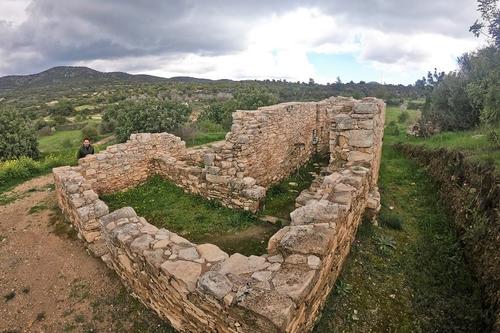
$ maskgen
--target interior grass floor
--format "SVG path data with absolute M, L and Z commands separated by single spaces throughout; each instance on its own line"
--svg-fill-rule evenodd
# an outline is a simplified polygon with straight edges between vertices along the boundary
M 199 244 L 204 243 L 214 243 L 229 254 L 237 252 L 247 255 L 259 255 L 266 252 L 268 238 L 281 228 L 280 224 L 273 225 L 260 219 L 255 215 L 239 210 L 235 210 L 224 207 L 217 202 L 208 200 L 200 196 L 186 193 L 180 188 L 158 176 L 154 176 L 142 185 L 126 191 L 100 196 L 108 205 L 111 211 L 127 206 L 134 208 L 138 215 L 144 217 L 153 225 L 175 232 L 189 240 Z
M 290 212 L 295 209 L 295 199 L 302 190 L 309 187 L 313 179 L 312 173 L 318 173 L 321 166 L 329 161 L 323 157 L 314 157 L 305 165 L 300 168 L 289 177 L 269 189 L 263 210 L 255 214 L 224 207 L 217 202 L 208 200 L 200 196 L 186 193 L 182 189 L 158 176 L 153 177 L 143 184 L 130 190 L 100 196 L 108 205 L 111 211 L 127 206 L 134 208 L 138 215 L 144 217 L 155 226 L 172 231 L 198 244 L 205 243 L 215 244 L 228 253 L 232 254 L 237 252 L 246 255 L 260 255 L 266 253 L 269 238 L 283 226 L 287 224 Z M 274 224 L 261 220 L 266 214 L 278 218 L 278 222 Z
M 280 182 L 272 186 L 268 189 L 261 214 L 272 216 L 285 220 L 290 220 L 290 214 L 295 208 L 295 200 L 301 192 L 309 187 L 314 179 L 313 173 L 318 174 L 322 166 L 327 166 L 329 161 L 329 154 L 324 155 L 314 155 L 308 163 L 298 169 L 287 178 Z
M 326 304 L 321 317 L 315 328 L 314 333 L 351 332 L 484 332 L 480 290 L 478 285 L 466 263 L 446 208 L 438 199 L 436 187 L 423 171 L 389 146 L 384 146 L 383 159 L 379 182 L 382 199 L 382 208 L 379 218 L 380 227 L 367 222 L 361 225 L 342 272 Z

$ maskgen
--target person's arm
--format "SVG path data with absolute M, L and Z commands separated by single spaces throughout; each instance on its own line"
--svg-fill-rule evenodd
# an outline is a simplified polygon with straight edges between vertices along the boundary
M 77 153 L 77 159 L 79 159 L 83 157 L 82 150 L 80 147 Z

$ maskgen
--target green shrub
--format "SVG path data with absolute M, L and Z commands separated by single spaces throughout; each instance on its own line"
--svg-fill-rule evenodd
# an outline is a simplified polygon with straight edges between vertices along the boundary
M 50 171 L 52 168 L 65 165 L 74 165 L 76 162 L 75 151 L 69 150 L 63 152 L 50 154 L 39 160 L 34 160 L 28 157 L 21 157 L 17 159 L 9 160 L 0 163 L 0 191 L 4 190 L 7 185 L 20 182 Z
M 98 134 L 96 125 L 89 124 L 82 128 L 82 133 L 84 138 L 91 138 L 89 139 L 94 140 L 96 139 Z
M 52 115 L 52 120 L 56 122 L 55 123 L 59 125 L 65 124 L 69 121 L 68 120 L 65 116 L 61 115 L 54 115 L 53 117 Z
M 402 124 L 406 124 L 409 119 L 409 113 L 405 110 L 406 111 L 402 111 L 398 116 L 398 123 Z
M 11 108 L 0 110 L 0 161 L 17 158 L 21 156 L 28 156 L 36 159 L 39 155 L 38 145 L 35 130 L 31 125 L 30 120 L 18 111 Z
M 132 133 L 148 132 L 150 133 L 169 132 L 171 133 L 179 128 L 182 124 L 186 122 L 191 112 L 191 108 L 185 103 L 181 103 L 169 101 L 146 100 L 137 102 L 123 103 L 122 108 L 116 115 L 116 124 L 115 133 L 118 141 L 123 142 L 127 140 Z

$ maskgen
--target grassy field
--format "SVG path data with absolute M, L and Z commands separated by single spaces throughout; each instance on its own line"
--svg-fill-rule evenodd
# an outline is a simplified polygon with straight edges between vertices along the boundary
M 366 222 L 361 226 L 335 289 L 329 297 L 322 315 L 314 331 L 318 333 L 349 332 L 483 332 L 481 301 L 478 285 L 465 261 L 450 218 L 444 205 L 440 203 L 435 186 L 423 170 L 384 143 L 381 172 L 379 182 L 382 198 L 382 208 L 379 219 L 381 228 Z
M 53 135 L 40 137 L 38 141 L 39 143 L 39 148 L 42 153 L 56 152 L 68 149 L 77 149 L 81 144 L 83 137 L 81 130 L 72 130 L 68 131 L 56 131 Z
M 111 211 L 126 206 L 132 206 L 139 215 L 144 217 L 151 223 L 159 227 L 163 227 L 176 233 L 196 243 L 210 242 L 216 244 L 229 253 L 239 252 L 246 255 L 255 254 L 259 255 L 265 252 L 267 245 L 267 241 L 281 226 L 275 225 L 259 220 L 257 216 L 241 211 L 227 208 L 214 201 L 210 201 L 199 196 L 186 193 L 178 187 L 158 177 L 152 177 L 149 181 L 131 190 L 100 196 L 109 206 Z
M 498 170 L 500 167 L 500 147 L 494 145 L 488 138 L 488 133 L 492 130 L 481 127 L 470 131 L 450 132 L 443 132 L 428 138 L 420 138 L 408 136 L 406 133 L 407 126 L 420 116 L 418 111 L 408 110 L 409 118 L 407 122 L 398 122 L 398 118 L 401 113 L 398 107 L 388 107 L 386 113 L 386 135 L 384 139 L 387 144 L 390 144 L 398 142 L 409 143 L 417 145 L 423 145 L 431 149 L 443 148 L 462 151 L 469 158 L 474 161 L 494 164 Z M 400 133 L 395 133 L 390 126 L 392 120 Z M 500 127 L 496 127 L 496 132 L 500 135 Z

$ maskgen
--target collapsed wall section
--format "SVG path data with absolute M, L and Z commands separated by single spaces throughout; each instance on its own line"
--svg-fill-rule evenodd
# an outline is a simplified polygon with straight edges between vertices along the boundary
M 291 225 L 281 229 L 268 241 L 268 255 L 246 257 L 238 253 L 229 255 L 212 244 L 195 244 L 166 229 L 158 229 L 128 207 L 111 212 L 96 192 L 109 190 L 113 186 L 126 189 L 127 183 L 110 171 L 112 181 L 96 181 L 93 172 L 87 173 L 92 163 L 82 163 L 77 167 L 64 167 L 53 169 L 59 206 L 83 237 L 109 267 L 115 270 L 125 284 L 137 298 L 182 332 L 307 332 L 311 330 L 319 312 L 339 273 L 366 208 L 378 209 L 375 168 L 378 172 L 383 124 L 384 104 L 374 98 L 361 101 L 341 98 L 321 102 L 326 131 L 321 133 L 314 144 L 321 149 L 329 149 L 333 155 L 326 174 L 291 214 Z M 243 173 L 234 177 L 224 173 L 212 174 L 209 168 L 221 166 L 218 172 L 229 170 L 234 164 L 222 167 L 223 157 L 234 158 L 245 149 L 258 149 L 251 145 L 231 146 L 231 133 L 228 139 L 209 148 L 186 150 L 181 142 L 168 134 L 152 135 L 147 139 L 140 134 L 132 137 L 130 141 L 146 143 L 144 162 L 127 163 L 130 167 L 146 173 L 159 173 L 186 189 L 200 194 L 219 195 L 235 181 L 243 182 L 240 189 L 229 192 L 229 196 L 253 189 L 265 189 L 256 183 L 258 178 L 265 184 L 275 181 L 270 177 Z M 268 169 L 283 175 L 293 166 L 269 161 Z M 110 154 L 99 167 L 106 173 L 108 163 L 120 169 L 120 163 L 114 164 Z M 169 148 L 157 149 L 161 140 L 170 140 Z M 242 170 L 255 170 L 258 166 L 242 163 Z M 227 183 L 209 181 L 216 179 L 207 175 L 229 179 Z M 132 185 L 142 180 L 143 175 L 132 180 Z M 117 158 L 127 158 L 116 150 Z M 368 129 L 370 120 L 374 126 Z

